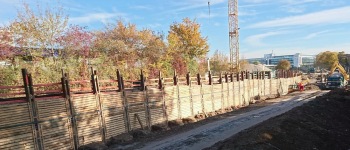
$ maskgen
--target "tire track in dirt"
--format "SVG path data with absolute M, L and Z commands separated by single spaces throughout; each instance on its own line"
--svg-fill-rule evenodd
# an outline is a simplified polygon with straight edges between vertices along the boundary
M 160 141 L 152 142 L 145 145 L 142 149 L 157 149 L 161 150 L 180 149 L 202 149 L 210 146 L 214 144 L 219 141 L 223 140 L 232 136 L 243 130 L 253 126 L 264 121 L 268 119 L 284 113 L 311 100 L 315 97 L 323 94 L 329 91 L 310 91 L 302 93 L 300 95 L 284 100 L 278 103 L 243 114 L 229 117 L 223 120 L 217 121 L 180 134 L 169 137 Z

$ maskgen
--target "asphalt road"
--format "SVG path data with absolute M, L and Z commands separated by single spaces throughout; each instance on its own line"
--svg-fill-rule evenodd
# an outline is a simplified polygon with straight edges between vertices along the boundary
M 284 113 L 313 99 L 317 96 L 324 94 L 329 91 L 306 91 L 294 97 L 286 99 L 272 105 L 235 116 L 233 116 L 214 122 L 204 125 L 192 130 L 179 134 L 169 137 L 159 141 L 155 141 L 150 143 L 145 144 L 141 149 L 148 150 L 150 149 L 155 150 L 172 150 L 189 149 L 193 150 L 206 148 L 211 146 L 220 141 L 230 137 L 245 129 L 249 128 L 266 120 Z

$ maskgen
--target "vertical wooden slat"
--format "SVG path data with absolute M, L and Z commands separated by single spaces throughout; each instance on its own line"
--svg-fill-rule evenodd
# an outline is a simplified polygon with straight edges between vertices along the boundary
M 33 86 L 33 82 L 31 74 L 27 74 L 27 77 L 29 85 L 28 84 L 29 88 L 30 97 L 32 112 L 33 116 L 33 120 L 35 128 L 36 134 L 36 139 L 37 145 L 39 150 L 43 149 L 43 145 L 41 136 L 40 127 L 38 123 L 38 109 L 36 104 L 34 90 Z
M 124 86 L 124 81 L 122 76 L 120 74 L 120 81 L 121 89 L 120 89 L 122 93 L 123 100 L 124 112 L 124 116 L 126 123 L 126 127 L 125 125 L 126 131 L 130 132 L 131 128 L 130 122 L 128 109 L 129 107 L 128 101 L 126 97 L 126 94 Z
M 151 131 L 151 116 L 152 118 L 150 111 L 149 104 L 150 106 L 149 99 L 149 98 L 146 85 L 145 84 L 145 79 L 142 69 L 141 72 L 140 76 L 141 84 L 141 91 L 143 91 L 144 99 L 145 97 L 144 101 L 146 112 L 145 111 L 146 123 L 149 131 L 150 129 Z
M 75 115 L 74 115 L 75 113 L 72 102 L 70 89 L 69 76 L 66 72 L 62 78 L 63 89 L 65 94 L 64 94 L 67 101 L 68 101 L 68 105 L 70 120 L 71 129 L 73 140 L 73 148 L 76 150 L 78 149 L 79 145 L 78 134 L 76 122 Z
M 162 86 L 161 90 L 162 96 L 162 101 L 163 107 L 162 105 L 163 113 L 163 114 L 165 118 L 166 122 L 165 123 L 168 128 L 168 122 L 169 120 L 166 106 L 165 95 L 165 89 L 163 85 L 164 82 L 160 82 L 162 83 L 161 88 Z M 160 80 L 162 80 L 161 77 Z
M 106 142 L 106 128 L 104 116 L 103 111 L 103 103 L 101 98 L 99 85 L 97 71 L 91 68 L 92 71 L 91 80 L 92 85 L 94 94 L 95 94 L 95 99 L 97 102 L 98 108 L 97 108 L 99 113 L 99 117 L 101 133 L 101 138 L 102 142 Z
M 222 73 L 220 73 L 220 77 L 221 91 L 221 112 L 224 113 L 224 107 L 225 109 L 224 102 L 224 93 L 225 91 L 223 85 L 222 77 Z

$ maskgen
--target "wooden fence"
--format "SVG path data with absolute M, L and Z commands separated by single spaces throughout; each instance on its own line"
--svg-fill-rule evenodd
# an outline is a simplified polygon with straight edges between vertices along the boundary
M 141 72 L 140 79 L 135 81 L 125 80 L 118 70 L 116 80 L 99 80 L 97 72 L 92 70 L 91 80 L 75 81 L 70 81 L 67 74 L 62 73 L 61 83 L 39 84 L 34 85 L 30 74 L 23 68 L 22 73 L 24 84 L 19 86 L 0 86 L 0 90 L 7 92 L 0 94 L 0 149 L 77 149 L 81 146 L 94 142 L 106 142 L 109 138 L 138 129 L 147 129 L 156 124 L 166 124 L 170 120 L 185 118 L 198 114 L 224 110 L 231 107 L 236 108 L 247 106 L 253 97 L 275 94 L 287 95 L 289 85 L 299 82 L 301 78 L 292 72 L 278 72 L 275 78 L 271 78 L 271 72 L 242 72 L 235 74 L 227 74 L 216 76 L 210 74 L 207 80 L 199 75 L 192 77 L 188 74 L 184 77 L 178 77 L 175 73 L 173 78 L 162 78 L 160 73 L 158 79 L 146 79 Z

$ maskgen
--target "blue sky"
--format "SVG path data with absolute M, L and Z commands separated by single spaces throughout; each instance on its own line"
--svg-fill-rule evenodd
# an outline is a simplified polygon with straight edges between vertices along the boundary
M 277 55 L 298 53 L 307 54 L 317 54 L 322 51 L 328 50 L 333 51 L 344 51 L 350 54 L 350 43 L 349 39 L 350 31 L 350 0 L 239 0 L 240 53 L 242 58 L 247 58 L 262 57 L 264 54 L 273 52 Z M 174 22 L 179 22 L 186 17 L 197 20 L 201 25 L 201 31 L 203 36 L 207 37 L 210 45 L 210 56 L 216 49 L 229 55 L 228 24 L 228 17 L 227 0 L 210 0 L 210 15 L 209 17 L 208 0 L 102 0 L 98 1 L 94 0 L 61 0 L 60 2 L 69 18 L 69 23 L 83 26 L 87 26 L 89 30 L 94 30 L 103 29 L 106 24 L 115 22 L 115 20 L 120 19 L 137 25 L 139 29 L 147 28 L 167 34 L 170 25 Z M 16 15 L 16 11 L 21 8 L 21 0 L 0 0 L 0 24 L 5 24 L 14 19 Z M 36 0 L 34 1 L 22 0 L 34 7 L 38 4 L 42 7 L 49 5 L 57 5 L 55 2 L 47 0 Z

